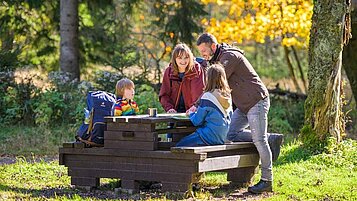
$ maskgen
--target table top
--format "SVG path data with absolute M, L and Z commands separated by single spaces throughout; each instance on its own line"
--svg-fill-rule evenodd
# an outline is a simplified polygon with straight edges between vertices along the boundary
M 190 120 L 188 116 L 187 117 L 185 113 L 162 113 L 164 114 L 159 114 L 158 113 L 156 117 L 151 117 L 147 114 L 143 115 L 123 116 L 109 116 L 105 117 L 105 121 L 108 122 L 116 122 L 141 123 L 149 123 L 168 122 L 190 122 Z

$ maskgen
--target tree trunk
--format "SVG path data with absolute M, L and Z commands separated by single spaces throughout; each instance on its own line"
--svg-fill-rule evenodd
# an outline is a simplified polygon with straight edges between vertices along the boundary
M 350 5 L 348 1 L 344 0 L 331 0 L 327 1 L 315 1 L 312 20 L 312 26 L 310 34 L 309 55 L 309 62 L 308 77 L 309 83 L 308 96 L 305 105 L 305 126 L 311 128 L 317 144 L 324 144 L 329 137 L 335 137 L 338 143 L 341 139 L 341 135 L 345 130 L 341 111 L 342 107 L 341 94 L 341 76 L 342 56 L 343 46 L 348 42 L 350 30 Z
M 297 68 L 298 66 L 299 72 L 303 83 L 304 89 L 305 94 L 307 91 L 306 81 L 305 78 L 302 68 L 299 57 L 298 56 L 297 52 L 294 46 L 291 46 L 294 56 L 295 59 L 297 63 Z
M 343 52 L 343 65 L 347 75 L 354 97 L 354 98 L 357 103 L 357 11 L 355 7 L 355 10 L 351 13 L 352 27 L 352 38 L 349 43 L 346 47 Z M 356 108 L 357 110 L 357 106 L 356 104 Z
M 79 57 L 78 34 L 78 0 L 60 0 L 60 35 L 61 39 L 60 44 L 60 71 L 70 73 L 71 80 L 80 78 L 79 63 Z
M 285 46 L 284 45 L 284 50 L 286 59 L 288 66 L 291 78 L 293 81 L 296 88 L 296 91 L 299 93 L 301 93 L 301 89 L 298 83 L 296 76 L 294 72 L 293 66 L 289 57 L 289 51 L 287 47 Z

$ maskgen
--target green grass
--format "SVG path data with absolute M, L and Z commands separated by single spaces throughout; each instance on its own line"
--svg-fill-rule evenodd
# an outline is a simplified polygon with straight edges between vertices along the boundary
M 19 156 L 19 155 L 27 157 L 33 155 L 41 156 L 46 155 L 56 155 L 58 152 L 58 147 L 62 145 L 63 142 L 74 141 L 74 136 L 76 132 L 77 126 L 69 126 L 69 125 L 52 128 L 42 127 L 26 127 L 18 125 L 14 126 L 6 126 L 0 125 L 0 155 L 14 155 Z
M 153 192 L 143 192 L 139 194 L 129 195 L 115 192 L 119 182 L 115 179 L 101 179 L 101 185 L 99 189 L 90 192 L 73 188 L 70 184 L 70 178 L 67 174 L 67 168 L 59 165 L 57 160 L 48 162 L 42 160 L 38 161 L 39 156 L 57 154 L 60 142 L 71 140 L 76 129 L 59 127 L 54 131 L 44 128 L 31 128 L 3 127 L 0 134 L 0 149 L 2 153 L 27 156 L 17 158 L 17 162 L 13 164 L 4 164 L 0 166 L 0 200 L 91 200 L 120 199 L 169 200 L 175 200 L 183 197 L 179 195 Z M 332 200 L 357 200 L 357 141 L 347 140 L 337 146 L 329 147 L 326 153 L 315 154 L 305 149 L 299 141 L 293 141 L 283 146 L 281 155 L 273 167 L 274 175 L 274 193 L 265 194 L 261 196 L 254 196 L 246 193 L 246 188 L 230 186 L 226 179 L 226 173 L 207 173 L 200 182 L 204 188 L 194 194 L 195 198 L 202 200 L 217 199 L 226 200 L 231 199 L 240 200 Z M 255 176 L 255 183 L 259 180 L 260 175 Z M 241 195 L 234 197 L 234 192 Z

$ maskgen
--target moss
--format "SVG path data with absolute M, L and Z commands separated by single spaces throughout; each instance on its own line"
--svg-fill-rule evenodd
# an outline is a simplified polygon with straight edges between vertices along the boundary
M 304 125 L 300 132 L 299 138 L 300 138 L 304 145 L 304 147 L 312 151 L 312 152 L 319 153 L 324 152 L 329 141 L 327 140 L 330 139 L 324 136 L 322 139 L 318 137 L 318 136 L 314 130 L 312 129 L 310 125 Z

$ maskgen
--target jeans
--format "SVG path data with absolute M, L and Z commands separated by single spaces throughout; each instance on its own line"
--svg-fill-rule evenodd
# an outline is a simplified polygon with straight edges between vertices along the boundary
M 176 145 L 177 147 L 190 146 L 205 146 L 209 145 L 205 143 L 197 132 L 195 132 L 181 139 Z
M 268 96 L 266 99 L 261 100 L 249 110 L 247 114 L 243 113 L 237 108 L 232 115 L 232 119 L 228 133 L 227 138 L 230 141 L 236 142 L 239 141 L 248 141 L 253 142 L 257 149 L 258 150 L 261 162 L 261 168 L 262 174 L 261 179 L 267 181 L 273 181 L 272 166 L 272 154 L 268 142 L 267 125 L 268 123 L 267 116 L 270 106 L 270 100 Z M 249 126 L 251 130 L 245 130 Z

